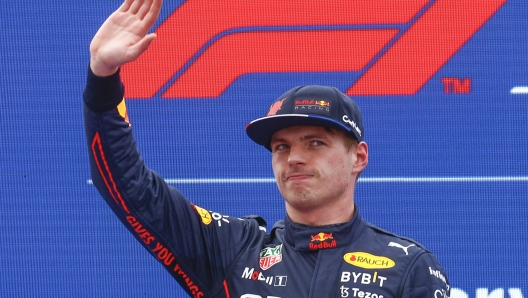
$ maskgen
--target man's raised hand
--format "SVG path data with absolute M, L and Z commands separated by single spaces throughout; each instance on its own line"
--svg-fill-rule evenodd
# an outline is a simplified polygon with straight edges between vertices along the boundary
M 136 59 L 147 49 L 156 36 L 155 33 L 148 34 L 148 32 L 157 20 L 162 4 L 163 0 L 127 0 L 113 13 L 112 13 L 99 29 L 95 35 L 90 45 L 90 54 L 91 52 L 90 66 L 93 73 L 98 76 L 108 76 L 114 74 L 121 65 Z

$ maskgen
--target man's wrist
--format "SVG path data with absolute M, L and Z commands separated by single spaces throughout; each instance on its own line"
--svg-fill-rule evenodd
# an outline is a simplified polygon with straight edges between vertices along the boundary
M 86 85 L 83 95 L 85 104 L 92 110 L 98 112 L 104 112 L 115 108 L 122 100 L 124 96 L 124 87 L 120 80 L 119 67 L 114 73 L 107 76 L 100 76 L 94 73 L 92 68 L 89 66 Z
M 90 61 L 90 69 L 94 75 L 98 76 L 99 77 L 106 77 L 110 76 L 114 74 L 118 71 L 119 67 L 116 67 L 110 68 L 106 66 L 102 63 L 96 61 L 93 57 Z

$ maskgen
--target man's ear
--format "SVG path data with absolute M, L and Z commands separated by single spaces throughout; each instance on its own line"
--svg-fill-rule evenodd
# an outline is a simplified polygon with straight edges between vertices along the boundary
M 368 147 L 366 143 L 365 142 L 361 142 L 357 145 L 356 154 L 356 161 L 353 167 L 353 170 L 355 173 L 359 173 L 363 171 L 366 167 L 368 163 Z

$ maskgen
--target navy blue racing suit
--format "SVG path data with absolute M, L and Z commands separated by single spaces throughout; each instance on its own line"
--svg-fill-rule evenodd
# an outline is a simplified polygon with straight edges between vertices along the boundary
M 123 86 L 118 73 L 106 78 L 97 77 L 89 70 L 84 96 L 84 115 L 92 178 L 94 185 L 120 220 L 137 239 L 166 269 L 191 297 L 226 297 L 231 298 L 286 297 L 359 297 L 368 298 L 409 297 L 432 298 L 449 297 L 449 285 L 445 272 L 433 254 L 414 241 L 391 234 L 368 223 L 362 219 L 358 209 L 351 221 L 344 224 L 312 227 L 292 222 L 287 216 L 267 233 L 265 221 L 259 217 L 235 218 L 219 214 L 192 204 L 175 188 L 165 183 L 164 179 L 146 166 L 136 146 L 131 127 L 127 121 Z

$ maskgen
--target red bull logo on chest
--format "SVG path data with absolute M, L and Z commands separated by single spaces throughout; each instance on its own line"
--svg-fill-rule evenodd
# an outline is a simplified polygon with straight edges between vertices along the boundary
M 309 249 L 311 250 L 315 250 L 332 248 L 337 247 L 337 242 L 333 237 L 332 233 L 327 233 L 321 232 L 319 233 L 311 236 L 311 241 L 309 244 Z

